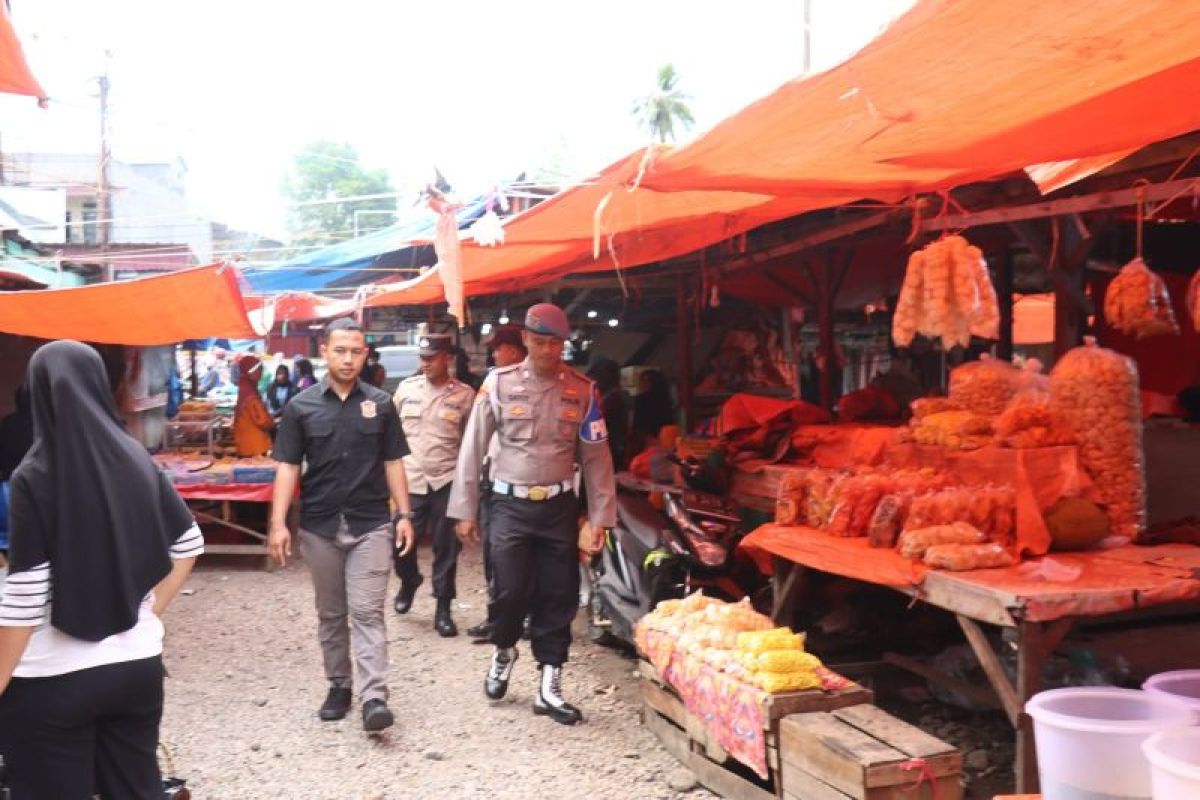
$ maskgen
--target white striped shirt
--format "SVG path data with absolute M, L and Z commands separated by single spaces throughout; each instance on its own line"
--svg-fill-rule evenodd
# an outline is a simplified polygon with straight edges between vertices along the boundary
M 52 596 L 52 571 L 50 562 L 43 562 L 30 569 L 10 574 L 4 584 L 0 600 L 0 626 L 36 628 L 14 673 L 14 677 L 46 677 L 109 664 L 148 658 L 162 653 L 163 626 L 153 611 L 154 597 L 151 590 L 140 604 L 137 623 L 130 629 L 97 642 L 90 642 L 72 637 L 53 627 L 49 622 Z M 169 548 L 172 560 L 192 558 L 204 552 L 204 541 L 200 529 L 195 524 Z

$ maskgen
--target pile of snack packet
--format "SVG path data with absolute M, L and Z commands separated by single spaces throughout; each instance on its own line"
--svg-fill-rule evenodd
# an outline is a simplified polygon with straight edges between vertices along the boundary
M 675 648 L 736 679 L 770 693 L 830 688 L 842 679 L 825 669 L 819 659 L 805 651 L 805 637 L 786 628 L 775 627 L 769 618 L 753 610 L 747 599 L 733 604 L 697 593 L 680 600 L 665 600 L 638 622 L 637 631 L 638 646 L 654 660 L 650 638 L 655 634 L 662 634 L 669 638 Z
M 1015 541 L 1016 491 L 1008 485 L 957 486 L 947 474 L 931 469 L 885 471 L 865 467 L 847 471 L 829 470 L 817 468 L 786 473 L 780 483 L 776 509 L 776 524 L 809 526 L 840 537 L 867 537 L 871 546 L 885 548 L 900 546 L 901 554 L 942 569 L 965 570 L 1009 565 L 1015 562 L 1009 551 Z

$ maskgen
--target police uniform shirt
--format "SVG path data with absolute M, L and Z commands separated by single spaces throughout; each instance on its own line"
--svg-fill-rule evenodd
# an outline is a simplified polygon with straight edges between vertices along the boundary
M 411 451 L 404 459 L 409 490 L 412 494 L 425 494 L 429 491 L 438 491 L 452 481 L 464 432 L 471 409 L 474 392 L 468 385 L 451 378 L 441 387 L 433 387 L 423 374 L 402 380 L 393 399 L 399 412 L 403 430 Z
M 278 462 L 295 465 L 308 464 L 301 480 L 301 527 L 322 536 L 334 537 L 343 516 L 351 534 L 358 535 L 390 522 L 389 495 L 384 463 L 402 459 L 409 451 L 396 409 L 388 393 L 359 380 L 343 402 L 326 378 L 297 395 L 285 408 L 276 437 L 273 455 Z
M 594 525 L 610 528 L 616 524 L 615 485 L 606 428 L 593 382 L 563 364 L 551 378 L 538 378 L 528 358 L 520 364 L 491 371 L 477 394 L 464 438 L 449 502 L 447 515 L 458 520 L 476 520 L 478 504 L 480 465 L 494 433 L 499 440 L 491 470 L 494 480 L 525 486 L 549 486 L 574 479 L 576 464 L 580 465 L 588 495 L 589 514 Z

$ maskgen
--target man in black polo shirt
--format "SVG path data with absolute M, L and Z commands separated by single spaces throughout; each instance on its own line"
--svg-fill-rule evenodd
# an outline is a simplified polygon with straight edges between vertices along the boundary
M 330 370 L 322 381 L 298 394 L 284 410 L 275 441 L 274 456 L 278 464 L 274 488 L 269 548 L 281 565 L 291 553 L 291 535 L 285 520 L 300 477 L 302 461 L 307 464 L 301 484 L 300 549 L 312 575 L 319 621 L 318 631 L 330 690 L 318 714 L 324 721 L 344 718 L 352 702 L 351 644 L 359 678 L 364 730 L 375 732 L 391 726 L 395 720 L 387 705 L 387 661 L 384 605 L 394 549 L 406 554 L 414 538 L 403 458 L 409 451 L 391 396 L 359 379 L 368 352 L 362 328 L 350 319 L 339 319 L 326 326 L 320 351 Z M 388 506 L 389 496 L 400 511 L 393 520 Z

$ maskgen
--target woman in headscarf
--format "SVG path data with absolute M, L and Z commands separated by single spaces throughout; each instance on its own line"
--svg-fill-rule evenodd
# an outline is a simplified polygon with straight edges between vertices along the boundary
M 285 407 L 299 391 L 292 381 L 290 371 L 286 365 L 280 364 L 276 369 L 274 382 L 269 385 L 265 391 L 265 398 L 271 414 L 276 417 L 281 416 Z
M 162 785 L 156 755 L 163 700 L 162 625 L 159 616 L 175 597 L 203 548 L 202 536 L 186 506 L 143 448 L 126 430 L 117 413 L 101 359 L 93 349 L 75 341 L 56 341 L 39 348 L 27 369 L 34 426 L 34 444 L 12 477 L 10 572 L 0 599 L 0 753 L 4 757 L 13 798 L 162 798 Z
M 0 422 L 0 481 L 8 481 L 15 470 L 31 446 L 33 439 L 33 423 L 30 408 L 30 395 L 28 387 L 23 384 L 15 392 L 15 409 Z
M 302 391 L 316 384 L 313 365 L 309 359 L 305 358 L 296 358 L 294 361 L 294 367 L 296 372 L 295 383 L 297 391 Z
M 248 355 L 239 360 L 238 397 L 235 409 L 233 431 L 237 454 L 242 457 L 261 456 L 269 452 L 272 445 L 271 433 L 276 427 L 275 421 L 264 404 L 258 390 L 258 385 L 262 372 L 262 363 L 257 357 Z

